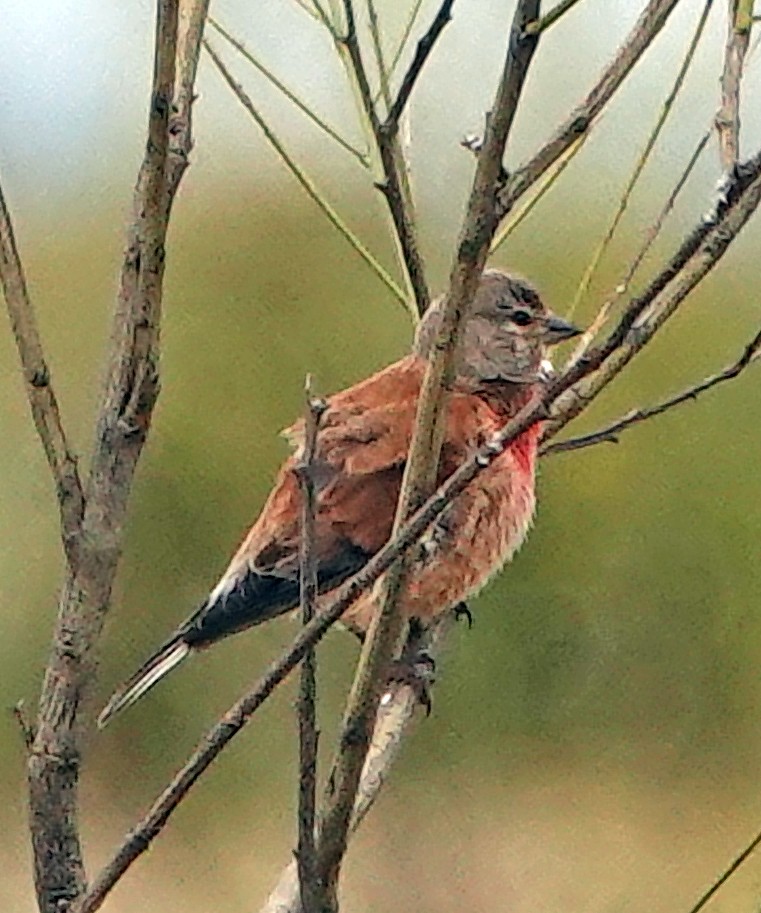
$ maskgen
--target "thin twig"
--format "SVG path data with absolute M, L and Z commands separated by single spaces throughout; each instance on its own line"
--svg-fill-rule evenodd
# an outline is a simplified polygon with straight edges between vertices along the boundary
M 389 79 L 393 77 L 399 62 L 403 54 L 422 5 L 423 0 L 415 0 L 406 20 L 402 34 L 388 69 Z M 378 93 L 373 101 L 377 103 L 380 93 Z
M 527 35 L 538 35 L 544 32 L 558 21 L 580 1 L 578 0 L 560 0 L 555 7 L 539 18 L 527 24 L 525 31 Z
M 539 180 L 534 193 L 528 199 L 521 201 L 519 206 L 513 209 L 504 221 L 495 236 L 490 249 L 490 254 L 494 254 L 519 227 L 552 188 L 581 149 L 586 141 L 587 134 L 580 136 Z
M 573 315 L 586 294 L 603 257 L 613 239 L 630 202 L 631 197 L 672 110 L 677 97 L 683 85 L 703 34 L 714 0 L 704 0 L 704 5 L 688 48 L 670 91 L 664 103 L 654 126 L 637 161 L 620 199 L 618 207 L 604 236 L 595 251 L 578 285 L 569 313 Z
M 688 913 L 700 913 L 721 888 L 748 859 L 761 844 L 761 832 L 759 832 L 716 880 L 691 909 Z
M 224 63 L 208 41 L 204 39 L 203 45 L 215 66 L 235 95 L 262 131 L 264 135 L 307 194 L 344 238 L 349 243 L 398 301 L 406 307 L 406 295 L 373 255 L 348 226 L 312 180 L 296 162 L 242 87 L 234 78 Z
M 721 105 L 716 117 L 716 126 L 719 137 L 720 157 L 722 168 L 725 172 L 730 170 L 739 158 L 740 108 L 740 91 L 744 62 L 748 48 L 752 23 L 753 0 L 727 0 L 728 12 L 728 35 L 725 50 L 724 65 L 721 80 Z
M 441 337 L 434 351 L 422 386 L 414 430 L 395 519 L 395 532 L 434 489 L 443 435 L 444 394 L 451 375 L 460 322 L 476 290 L 495 230 L 495 189 L 510 128 L 513 122 L 524 82 L 538 39 L 522 37 L 525 24 L 538 14 L 539 0 L 520 0 L 510 30 L 504 68 L 485 133 L 484 144 L 479 156 L 471 195 L 444 308 Z M 403 560 L 391 567 L 384 580 L 380 603 L 365 641 L 344 716 L 340 748 L 331 771 L 321 820 L 318 850 L 320 873 L 330 892 L 330 909 L 336 909 L 339 872 L 347 849 L 348 835 L 358 787 L 370 743 L 383 680 L 401 639 L 404 623 L 397 600 L 406 583 L 407 563 Z
M 147 435 L 158 392 L 158 346 L 166 236 L 172 202 L 187 164 L 191 143 L 191 107 L 194 97 L 194 83 L 207 0 L 157 0 L 155 52 L 145 152 L 133 199 L 133 218 L 128 234 L 115 310 L 109 368 L 98 414 L 91 463 L 84 494 L 85 508 L 76 548 L 77 564 L 69 567 L 62 590 L 52 648 L 41 692 L 34 742 L 28 763 L 29 803 L 37 898 L 41 913 L 58 913 L 76 903 L 84 891 L 85 879 L 78 824 L 78 788 L 82 726 L 78 716 L 94 674 L 94 649 L 102 629 L 120 554 L 126 510 L 134 473 Z
M 530 161 L 504 180 L 499 192 L 497 213 L 500 220 L 508 214 L 517 201 L 567 149 L 579 136 L 587 133 L 600 113 L 615 94 L 664 25 L 680 0 L 650 0 L 630 33 L 587 97 L 579 104 L 551 138 L 534 156 Z
M 643 243 L 630 263 L 622 280 L 618 283 L 613 292 L 603 303 L 592 321 L 582 335 L 568 360 L 567 365 L 573 364 L 589 349 L 619 300 L 628 292 L 633 278 L 661 231 L 681 192 L 705 149 L 713 131 L 709 129 L 703 135 L 697 144 L 685 168 L 667 198 L 656 219 L 646 231 Z
M 725 253 L 729 245 L 756 210 L 761 199 L 761 152 L 746 163 L 736 166 L 712 212 L 707 214 L 685 240 L 669 262 L 651 282 L 647 289 L 627 307 L 624 318 L 634 310 L 638 311 L 618 343 L 592 371 L 588 371 L 555 402 L 551 416 L 545 424 L 542 441 L 547 441 L 553 437 L 570 421 L 587 408 L 592 401 L 649 342 L 653 336 L 674 313 L 692 290 L 713 268 Z M 596 347 L 584 353 L 575 364 L 584 364 Z M 609 339 L 620 332 L 621 321 Z
M 454 0 L 443 0 L 441 5 L 427 31 L 419 41 L 417 45 L 415 54 L 403 78 L 397 95 L 389 111 L 387 120 L 384 126 L 385 130 L 392 132 L 397 129 L 403 113 L 418 79 L 422 72 L 428 58 L 445 27 L 451 20 Z
M 605 341 L 588 352 L 583 359 L 549 383 L 542 394 L 524 407 L 497 435 L 455 471 L 414 514 L 391 540 L 350 580 L 337 589 L 332 600 L 301 630 L 287 650 L 275 661 L 252 688 L 213 727 L 143 818 L 129 834 L 112 859 L 94 881 L 78 913 L 94 913 L 122 874 L 150 845 L 197 780 L 281 682 L 303 658 L 308 649 L 318 643 L 340 616 L 388 570 L 390 566 L 414 544 L 445 509 L 516 438 L 535 423 L 545 418 L 551 406 L 572 386 L 595 371 L 624 344 L 638 318 L 660 295 L 664 311 L 669 305 L 669 297 L 683 295 L 682 275 L 672 273 L 673 264 L 682 258 L 682 249 L 692 243 L 681 246 L 664 271 L 643 294 L 630 303 Z M 704 264 L 703 275 L 718 262 L 757 206 L 761 195 L 761 157 L 760 153 L 737 170 L 726 198 L 718 209 L 709 232 L 705 234 L 702 220 L 690 235 L 702 237 L 692 258 Z M 689 257 L 680 268 L 694 275 L 695 267 Z M 671 281 L 674 285 L 673 291 L 666 288 Z
M 349 153 L 365 168 L 369 167 L 367 155 L 355 147 L 319 116 L 297 95 L 284 84 L 276 75 L 248 50 L 244 44 L 237 40 L 234 36 L 212 17 L 209 17 L 209 24 L 234 48 L 287 98 L 294 106 L 304 114 L 322 131 L 342 148 Z
M 376 146 L 383 177 L 378 186 L 384 196 L 393 225 L 395 238 L 405 279 L 413 295 L 418 315 L 424 313 L 430 303 L 430 295 L 425 275 L 425 265 L 420 248 L 404 153 L 398 138 L 399 121 L 404 105 L 394 114 L 397 98 L 385 122 L 381 122 L 376 110 L 358 38 L 352 0 L 342 0 L 346 22 L 346 33 L 339 43 L 347 68 L 350 72 L 358 95 L 358 101 Z M 444 0 L 450 5 L 454 0 Z
M 366 0 L 369 24 L 380 88 L 380 96 L 388 112 L 392 103 L 389 70 L 386 63 L 377 11 L 374 0 Z
M 603 443 L 618 443 L 619 435 L 629 428 L 661 414 L 688 401 L 694 401 L 704 392 L 716 386 L 739 376 L 758 356 L 761 349 L 761 330 L 745 348 L 740 358 L 728 367 L 654 406 L 635 410 L 595 432 L 544 446 L 540 452 L 541 456 L 573 451 Z
M 314 648 L 306 651 L 301 667 L 298 707 L 299 735 L 298 844 L 296 855 L 301 902 L 305 913 L 318 913 L 323 908 L 322 891 L 318 883 L 315 846 L 316 792 L 318 737 L 316 718 L 316 660 Z M 297 473 L 302 492 L 300 547 L 300 584 L 302 624 L 307 626 L 314 618 L 317 593 L 317 573 L 314 552 L 316 512 L 317 508 L 314 465 L 319 425 L 328 403 L 312 396 L 311 376 L 307 376 L 305 387 L 306 402 L 303 452 Z
M 71 568 L 75 568 L 77 560 L 76 550 L 84 509 L 84 495 L 75 455 L 70 447 L 62 422 L 36 320 L 15 238 L 10 214 L 0 185 L 0 277 L 26 386 L 26 393 L 35 426 L 50 468 L 57 496 L 63 545 Z

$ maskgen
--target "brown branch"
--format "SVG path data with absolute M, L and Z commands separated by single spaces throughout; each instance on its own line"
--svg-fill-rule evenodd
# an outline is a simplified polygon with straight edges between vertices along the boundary
M 537 35 L 543 33 L 558 21 L 577 4 L 580 0 L 560 0 L 557 5 L 539 18 L 527 24 L 525 31 L 527 35 Z
M 537 39 L 524 37 L 525 24 L 538 16 L 539 0 L 520 0 L 509 32 L 506 58 L 478 160 L 469 204 L 450 280 L 450 290 L 443 307 L 442 334 L 433 352 L 424 381 L 395 521 L 395 531 L 434 489 L 443 433 L 444 392 L 451 377 L 453 358 L 462 317 L 474 296 L 497 224 L 495 216 L 495 192 L 505 147 Z M 320 873 L 330 892 L 330 909 L 338 909 L 337 892 L 341 865 L 346 852 L 351 819 L 361 775 L 371 740 L 380 694 L 388 668 L 401 640 L 404 623 L 397 602 L 406 582 L 407 564 L 403 560 L 392 566 L 385 578 L 380 605 L 366 638 L 345 713 L 340 747 L 332 768 L 321 819 L 318 850 Z
M 433 48 L 447 24 L 451 21 L 454 0 L 443 0 L 430 26 L 417 45 L 414 57 L 405 73 L 396 97 L 391 106 L 386 120 L 383 126 L 384 130 L 395 133 L 399 128 L 400 121 L 413 90 Z
M 352 0 L 343 0 L 346 23 L 346 35 L 339 40 L 340 46 L 345 50 L 363 109 L 374 138 L 384 175 L 383 180 L 378 186 L 385 198 L 394 229 L 407 279 L 414 295 L 418 314 L 424 313 L 430 302 L 430 294 L 425 276 L 425 266 L 419 244 L 403 151 L 398 140 L 398 119 L 381 122 L 378 116 L 363 59 L 357 33 Z M 451 6 L 452 0 L 445 0 L 444 6 Z M 401 116 L 404 101 L 398 110 Z
M 748 50 L 751 29 L 753 0 L 728 0 L 728 34 L 725 49 L 724 65 L 721 80 L 721 105 L 717 113 L 715 122 L 719 140 L 720 159 L 723 171 L 729 171 L 739 159 L 740 109 L 740 91 L 745 57 Z
M 411 686 L 400 683 L 393 683 L 383 698 L 378 710 L 371 743 L 362 773 L 350 824 L 350 833 L 355 832 L 377 799 L 395 762 L 419 705 L 419 698 Z M 304 913 L 299 898 L 298 874 L 295 861 L 284 868 L 276 885 L 259 913 Z M 435 626 L 425 632 L 426 641 L 425 648 L 428 655 L 435 657 L 441 644 L 445 640 L 454 619 L 450 614 L 439 619 Z
M 598 369 L 610 355 L 623 345 L 639 316 L 650 306 L 657 294 L 652 291 L 660 284 L 657 279 L 643 295 L 633 300 L 605 341 L 591 350 L 571 368 L 550 382 L 542 394 L 524 407 L 497 435 L 453 473 L 402 526 L 397 534 L 350 580 L 338 589 L 334 597 L 296 637 L 290 646 L 268 669 L 254 686 L 212 728 L 144 817 L 129 834 L 111 861 L 94 881 L 77 913 L 91 913 L 99 908 L 107 894 L 125 871 L 150 845 L 197 780 L 275 689 L 300 662 L 309 648 L 317 644 L 343 613 L 387 571 L 391 565 L 411 547 L 446 508 L 512 441 L 536 422 L 546 418 L 549 409 L 565 391 Z M 696 256 L 707 257 L 712 267 L 719 260 L 757 206 L 761 192 L 761 157 L 761 153 L 739 168 L 730 192 L 720 208 L 721 219 L 715 220 L 713 232 L 705 238 Z M 681 294 L 681 286 L 675 285 L 672 297 Z M 736 212 L 743 217 L 729 220 Z
M 10 214 L 0 185 L 0 277 L 26 386 L 26 392 L 35 426 L 46 456 L 56 488 L 63 546 L 72 570 L 76 565 L 76 546 L 84 509 L 84 496 L 76 459 L 70 447 L 63 426 L 36 320 L 16 242 Z
M 316 661 L 314 648 L 306 651 L 301 667 L 300 686 L 298 703 L 299 741 L 298 842 L 296 857 L 298 874 L 299 894 L 305 913 L 318 913 L 322 908 L 322 892 L 316 876 L 317 871 L 315 847 L 316 792 L 318 737 L 316 719 Z M 312 397 L 311 379 L 308 375 L 305 387 L 306 400 L 303 454 L 297 470 L 303 497 L 301 519 L 300 552 L 300 585 L 302 622 L 306 627 L 314 618 L 317 593 L 317 576 L 314 552 L 316 505 L 316 492 L 314 476 L 314 464 L 319 424 L 327 406 L 326 401 Z
M 610 349 L 603 360 L 587 371 L 555 402 L 550 419 L 546 422 L 542 441 L 550 440 L 572 419 L 586 409 L 592 401 L 620 372 L 675 312 L 691 291 L 711 271 L 758 206 L 761 199 L 761 152 L 751 160 L 735 167 L 713 211 L 705 216 L 642 295 L 632 301 L 609 339 L 616 339 L 616 344 L 611 350 L 608 342 L 602 347 Z M 584 363 L 591 353 L 584 353 L 577 363 Z
M 535 155 L 529 162 L 504 179 L 499 190 L 497 213 L 500 221 L 508 214 L 521 196 L 584 134 L 590 130 L 593 123 L 614 95 L 665 24 L 680 0 L 650 0 L 630 33 L 587 97 L 579 104 L 551 138 Z
M 701 394 L 715 386 L 738 377 L 757 357 L 761 349 L 761 330 L 745 348 L 740 358 L 728 367 L 654 406 L 635 410 L 595 432 L 545 446 L 540 451 L 541 456 L 574 451 L 601 443 L 618 443 L 619 435 L 629 428 L 661 414 L 688 401 L 695 401 Z
M 78 825 L 78 780 L 81 745 L 79 710 L 94 673 L 94 649 L 101 631 L 120 554 L 123 526 L 132 480 L 147 434 L 158 391 L 158 340 L 165 252 L 164 246 L 171 204 L 185 168 L 190 147 L 190 111 L 200 32 L 206 12 L 206 0 L 187 0 L 187 17 L 179 18 L 179 0 L 157 0 L 154 65 L 145 156 L 139 172 L 115 312 L 110 366 L 97 421 L 95 444 L 84 495 L 84 511 L 75 547 L 76 563 L 70 567 L 63 588 L 50 658 L 42 689 L 34 741 L 28 764 L 30 818 L 37 896 L 41 913 L 63 913 L 83 894 L 85 879 Z

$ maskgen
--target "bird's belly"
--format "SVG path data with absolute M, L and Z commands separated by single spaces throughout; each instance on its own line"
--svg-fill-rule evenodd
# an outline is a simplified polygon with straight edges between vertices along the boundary
M 506 453 L 472 482 L 423 537 L 418 546 L 414 548 L 412 565 L 402 600 L 404 614 L 426 621 L 477 593 L 510 559 L 523 542 L 531 524 L 535 508 L 533 464 L 521 473 Z M 347 626 L 356 630 L 366 630 L 377 607 L 376 590 L 362 597 L 342 617 Z

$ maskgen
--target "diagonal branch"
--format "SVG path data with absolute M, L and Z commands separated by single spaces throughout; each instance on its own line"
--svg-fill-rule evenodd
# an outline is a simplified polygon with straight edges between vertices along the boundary
M 720 372 L 706 378 L 694 385 L 654 406 L 638 409 L 594 432 L 574 438 L 547 445 L 540 452 L 541 456 L 573 451 L 603 443 L 618 443 L 620 434 L 627 429 L 664 413 L 688 401 L 695 401 L 703 392 L 737 377 L 756 359 L 761 351 L 761 331 L 759 331 L 743 351 L 739 359 Z
M 404 75 L 397 95 L 389 110 L 387 119 L 384 125 L 384 129 L 390 132 L 397 132 L 403 114 L 413 90 L 433 48 L 447 24 L 451 21 L 454 0 L 443 0 L 429 28 L 419 41 L 413 59 Z
M 71 450 L 63 426 L 36 320 L 16 242 L 10 214 L 0 185 L 0 276 L 12 329 L 20 359 L 28 399 L 34 423 L 48 462 L 56 489 L 60 518 L 62 541 L 71 568 L 76 566 L 76 546 L 84 510 L 84 495 L 77 464 L 77 458 Z
M 367 168 L 368 164 L 367 155 L 354 146 L 324 120 L 281 80 L 225 28 L 211 16 L 208 23 L 246 60 L 253 66 L 273 85 L 300 111 L 331 139 L 345 151 L 352 155 L 362 167 Z
M 648 137 L 621 196 L 619 204 L 603 238 L 595 250 L 590 262 L 581 279 L 573 300 L 569 313 L 573 314 L 587 293 L 599 265 L 615 235 L 627 209 L 633 193 L 656 145 L 662 131 L 673 109 L 674 104 L 680 92 L 693 61 L 707 23 L 714 0 L 704 0 L 703 8 L 699 17 L 691 40 L 668 95 L 662 106 L 655 124 Z M 595 323 L 601 325 L 606 316 L 609 304 L 605 302 Z
M 623 83 L 662 28 L 680 0 L 650 0 L 614 58 L 601 75 L 597 83 L 584 100 L 578 105 L 550 139 L 535 155 L 530 161 L 504 180 L 499 190 L 498 215 L 500 221 L 509 213 L 517 201 L 563 154 L 580 136 L 588 132 L 596 119 Z
M 718 134 L 721 165 L 725 172 L 730 170 L 739 158 L 740 111 L 740 90 L 745 59 L 748 49 L 752 24 L 753 0 L 728 0 L 728 32 L 721 83 L 721 104 L 715 121 Z
M 389 687 L 378 709 L 372 740 L 361 776 L 350 824 L 350 834 L 355 832 L 377 799 L 397 758 L 419 705 L 419 697 L 410 685 L 394 682 Z M 284 868 L 277 883 L 259 913 L 302 913 L 299 896 L 299 885 L 297 867 L 295 861 Z M 446 639 L 453 622 L 452 615 L 446 615 L 425 632 L 426 638 L 425 650 L 428 655 L 435 657 L 442 642 Z
M 69 565 L 74 568 L 77 560 L 76 547 L 84 510 L 84 494 L 77 464 L 65 433 L 39 331 L 16 243 L 11 217 L 0 185 L 0 278 L 26 386 L 26 393 L 34 422 L 55 484 L 61 523 L 61 536 Z
M 126 508 L 136 467 L 145 442 L 158 392 L 158 345 L 166 235 L 171 205 L 185 169 L 191 145 L 191 110 L 193 89 L 207 0 L 157 0 L 155 49 L 145 156 L 139 172 L 115 310 L 109 369 L 97 420 L 92 460 L 85 490 L 85 509 L 76 544 L 76 565 L 70 567 L 63 588 L 51 653 L 41 693 L 36 732 L 28 764 L 30 822 L 38 903 L 42 913 L 63 913 L 83 894 L 85 879 L 78 825 L 78 782 L 81 748 L 79 710 L 94 673 L 94 650 L 102 628 L 119 559 Z
M 242 87 L 234 78 L 211 44 L 204 38 L 203 46 L 217 69 L 236 97 L 252 118 L 276 152 L 307 194 L 316 204 L 330 222 L 353 248 L 400 303 L 406 306 L 406 298 L 404 292 L 391 277 L 371 252 L 351 229 L 309 176 L 298 164 Z
M 645 292 L 630 304 L 617 328 L 609 338 L 618 337 L 617 343 L 591 371 L 587 371 L 554 404 L 550 419 L 546 422 L 542 441 L 550 440 L 571 420 L 587 408 L 592 401 L 649 342 L 653 336 L 676 311 L 689 294 L 715 266 L 747 221 L 756 210 L 761 199 L 761 152 L 751 160 L 736 167 L 713 212 L 707 214 L 683 243 L 667 265 L 651 283 Z M 588 352 L 579 358 L 578 363 L 584 363 L 590 356 Z M 621 335 L 622 325 L 627 330 Z
M 131 831 L 112 859 L 93 882 L 77 913 L 93 913 L 126 870 L 151 844 L 195 783 L 275 689 L 359 596 L 366 591 L 415 543 L 446 508 L 512 441 L 536 422 L 545 418 L 550 408 L 569 388 L 597 370 L 625 341 L 637 321 L 661 291 L 664 308 L 683 291 L 677 276 L 671 275 L 671 267 L 681 256 L 681 249 L 664 268 L 669 280 L 659 276 L 641 296 L 632 300 L 608 338 L 549 384 L 542 395 L 522 409 L 496 436 L 453 473 L 402 526 L 394 537 L 350 580 L 337 590 L 333 598 L 296 637 L 290 646 L 265 672 L 248 693 L 239 699 L 208 733 L 143 818 Z M 718 209 L 709 232 L 703 233 L 703 222 L 691 233 L 702 237 L 696 253 L 710 269 L 719 261 L 757 206 L 761 197 L 761 157 L 761 152 L 739 168 L 726 198 Z M 665 288 L 673 279 L 674 290 Z
M 531 35 L 537 35 L 547 30 L 557 22 L 577 4 L 580 0 L 560 0 L 555 6 L 536 20 L 527 24 L 525 32 Z

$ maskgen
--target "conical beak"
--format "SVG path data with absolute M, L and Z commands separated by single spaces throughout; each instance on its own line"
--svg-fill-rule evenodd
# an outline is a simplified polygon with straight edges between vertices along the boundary
M 581 334 L 582 330 L 573 324 L 556 315 L 552 314 L 546 319 L 545 326 L 545 340 L 547 344 L 552 345 L 556 344 Z

